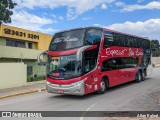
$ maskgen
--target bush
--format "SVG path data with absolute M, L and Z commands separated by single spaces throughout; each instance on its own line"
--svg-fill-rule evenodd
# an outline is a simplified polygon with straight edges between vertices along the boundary
M 27 75 L 27 82 L 39 81 L 44 80 L 45 80 L 46 75 L 45 77 L 44 75 L 40 76 L 34 75 L 34 77 L 31 75 Z
M 27 75 L 27 82 L 31 82 L 35 79 L 33 79 L 32 75 Z
M 38 81 L 45 80 L 45 77 L 47 76 L 37 76 L 34 80 L 34 81 Z

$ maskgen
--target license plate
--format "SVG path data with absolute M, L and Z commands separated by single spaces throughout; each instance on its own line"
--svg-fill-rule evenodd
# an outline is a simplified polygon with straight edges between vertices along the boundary
M 64 90 L 57 90 L 58 93 L 64 93 Z

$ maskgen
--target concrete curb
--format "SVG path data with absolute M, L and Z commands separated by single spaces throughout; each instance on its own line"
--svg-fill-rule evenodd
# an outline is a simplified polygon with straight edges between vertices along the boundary
M 37 89 L 23 92 L 15 93 L 16 94 L 11 94 L 3 96 L 0 96 L 0 99 L 11 97 L 16 96 L 28 94 L 38 92 L 45 91 L 47 89 L 45 88 L 40 88 L 42 89 Z

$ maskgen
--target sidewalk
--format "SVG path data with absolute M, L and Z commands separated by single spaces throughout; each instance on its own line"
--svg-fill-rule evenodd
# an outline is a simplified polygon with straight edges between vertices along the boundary
M 14 96 L 27 94 L 31 93 L 38 92 L 46 90 L 45 81 L 45 80 L 41 81 L 27 83 L 27 85 L 19 87 L 10 88 L 4 89 L 0 89 L 0 99 Z

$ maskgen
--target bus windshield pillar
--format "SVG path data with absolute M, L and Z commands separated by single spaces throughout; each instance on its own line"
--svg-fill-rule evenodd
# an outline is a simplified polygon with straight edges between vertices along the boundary
M 84 46 L 80 48 L 77 52 L 76 57 L 77 61 L 81 61 L 80 60 L 82 57 L 82 52 L 88 48 L 92 47 L 90 46 L 92 45 L 87 45 L 89 46 Z

